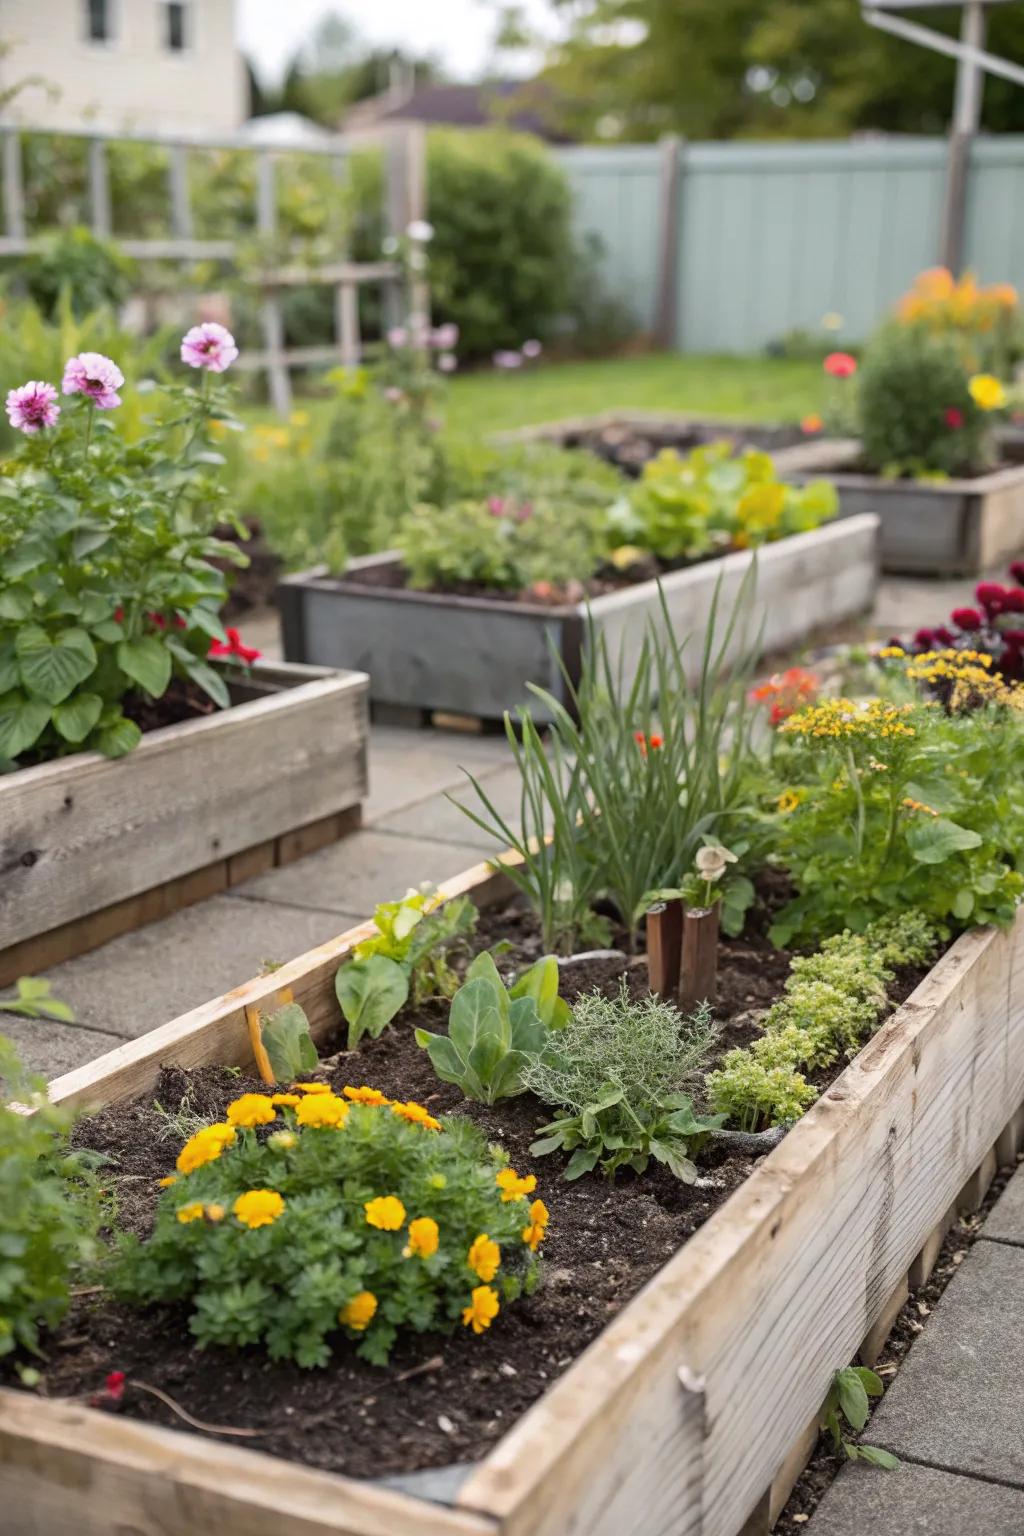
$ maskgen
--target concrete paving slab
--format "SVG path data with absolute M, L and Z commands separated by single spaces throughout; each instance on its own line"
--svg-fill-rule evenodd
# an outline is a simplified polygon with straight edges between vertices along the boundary
M 25 1066 L 49 1079 L 74 1069 L 121 1044 L 121 1037 L 113 1033 L 50 1020 L 36 1020 L 0 1012 L 0 1034 L 13 1041 Z
M 1010 1180 L 1001 1196 L 985 1221 L 980 1234 L 982 1238 L 1024 1245 L 1024 1165 L 1022 1165 Z
M 871 1533 L 883 1533 L 887 1536 L 965 1536 L 972 1531 L 989 1536 L 1019 1536 L 1024 1527 L 1024 1491 L 905 1462 L 890 1471 L 854 1463 L 843 1468 L 806 1527 L 811 1536 L 867 1536 Z M 874 1439 L 873 1424 L 868 1438 Z
M 1024 1307 L 1024 1249 L 995 1242 L 978 1242 L 949 1285 L 870 1423 L 869 1441 L 894 1452 L 934 1466 L 1024 1486 L 1024 1445 L 1021 1384 L 1024 1379 L 1024 1334 L 1017 1324 Z M 1023 1517 L 1015 1531 L 1024 1529 Z
M 356 833 L 338 843 L 296 863 L 277 869 L 235 888 L 233 896 L 252 908 L 264 901 L 278 902 L 354 915 L 354 919 L 369 917 L 376 903 L 401 897 L 409 887 L 428 881 L 438 884 L 480 861 L 481 849 L 468 843 L 443 844 L 423 839 L 397 837 L 373 829 Z
M 218 896 L 47 971 L 54 992 L 71 1005 L 80 1021 L 123 1038 L 134 1038 L 258 975 L 265 961 L 284 962 L 353 926 L 360 914 L 347 917 L 335 911 L 318 911 Z M 99 1044 L 90 1056 L 101 1054 L 107 1045 Z
M 465 783 L 464 766 L 478 776 L 506 767 L 511 759 L 510 748 L 504 736 L 466 734 L 374 724 L 370 732 L 369 753 L 370 796 L 364 806 L 364 819 L 370 822 Z
M 505 847 L 479 828 L 452 801 L 441 795 L 387 816 L 375 825 L 376 829 L 392 834 L 474 846 L 490 854 L 497 854 Z M 499 813 L 517 834 L 520 829 L 522 779 L 514 765 L 483 776 L 475 775 Z M 461 803 L 480 814 L 487 815 L 470 782 L 464 778 L 451 792 Z

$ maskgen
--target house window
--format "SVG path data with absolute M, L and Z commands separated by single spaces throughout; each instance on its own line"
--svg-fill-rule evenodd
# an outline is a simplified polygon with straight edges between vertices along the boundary
M 191 7 L 187 0 L 164 0 L 163 8 L 164 14 L 163 27 L 165 48 L 171 53 L 181 53 L 186 51 L 192 46 L 191 29 Z
M 114 0 L 84 0 L 84 33 L 87 41 L 99 44 L 107 44 L 113 42 L 115 37 L 114 24 Z

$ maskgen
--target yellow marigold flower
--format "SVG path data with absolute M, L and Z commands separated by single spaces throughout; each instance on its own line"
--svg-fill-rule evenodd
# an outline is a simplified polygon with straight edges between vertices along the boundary
M 471 1304 L 462 1310 L 462 1319 L 464 1326 L 470 1326 L 475 1334 L 480 1335 L 487 1329 L 500 1310 L 499 1298 L 495 1290 L 487 1284 L 475 1287 L 471 1294 Z
M 317 1082 L 300 1082 L 292 1085 L 292 1091 L 312 1095 L 321 1094 L 327 1094 L 332 1092 L 329 1084 Z
M 299 1105 L 303 1101 L 301 1096 L 295 1093 L 278 1093 L 271 1096 L 271 1103 L 276 1106 L 295 1107 Z
M 202 1218 L 204 1214 L 204 1207 L 202 1202 L 193 1202 L 181 1207 L 176 1213 L 178 1221 L 184 1224 Z
M 495 1182 L 502 1192 L 501 1196 L 503 1204 L 520 1199 L 533 1192 L 536 1187 L 536 1177 L 532 1175 L 521 1177 L 511 1168 L 503 1168 L 496 1175 Z
M 346 1085 L 343 1090 L 344 1095 L 354 1102 L 371 1106 L 379 1106 L 388 1105 L 390 1102 L 386 1096 L 378 1090 L 364 1085 L 357 1087 Z
M 159 1187 L 166 1188 L 171 1186 L 176 1183 L 178 1179 L 178 1175 L 171 1175 L 161 1178 L 158 1182 Z
M 907 654 L 903 648 L 896 645 L 883 647 L 877 654 L 881 659 L 905 658 Z
M 364 1331 L 372 1320 L 378 1308 L 377 1298 L 370 1291 L 361 1291 L 338 1314 L 340 1323 L 356 1331 Z
M 467 1256 L 467 1264 L 478 1276 L 483 1281 L 492 1281 L 500 1265 L 501 1258 L 499 1245 L 486 1234 L 481 1234 L 473 1241 Z
M 375 1198 L 364 1205 L 367 1223 L 376 1228 L 387 1231 L 398 1231 L 405 1222 L 406 1214 L 405 1207 L 398 1197 L 389 1195 Z
M 276 1111 L 272 1099 L 268 1096 L 256 1093 L 248 1093 L 240 1097 L 228 1105 L 226 1115 L 228 1123 L 237 1127 L 249 1128 L 272 1122 L 276 1117 Z
M 548 1209 L 542 1200 L 538 1199 L 531 1204 L 530 1211 L 530 1223 L 522 1230 L 522 1238 L 525 1244 L 534 1252 L 545 1239 L 546 1231 L 550 1218 Z
M 437 1251 L 439 1243 L 439 1229 L 436 1221 L 429 1217 L 420 1217 L 410 1222 L 408 1231 L 409 1241 L 403 1252 L 403 1257 L 416 1256 L 422 1258 L 429 1258 Z
M 796 791 L 788 790 L 778 796 L 776 803 L 778 811 L 783 814 L 787 814 L 795 810 L 800 803 L 801 796 Z
M 280 1151 L 287 1151 L 295 1146 L 298 1139 L 293 1132 L 285 1130 L 274 1133 L 267 1138 L 267 1144 L 275 1150 Z
M 301 1126 L 339 1128 L 344 1125 L 349 1113 L 349 1106 L 345 1101 L 330 1094 L 315 1094 L 307 1097 L 301 1102 L 295 1112 L 297 1123 Z
M 920 812 L 938 818 L 939 812 L 924 803 L 906 796 L 901 803 L 904 807 L 912 812 Z
M 976 405 L 985 412 L 1002 409 L 1006 403 L 1006 391 L 1000 380 L 993 375 L 983 373 L 972 376 L 968 383 L 969 392 Z
M 279 1193 L 264 1188 L 244 1193 L 237 1198 L 232 1208 L 235 1215 L 242 1223 L 252 1229 L 271 1224 L 279 1217 L 285 1208 L 285 1202 Z
M 410 1101 L 406 1103 L 394 1102 L 391 1105 L 392 1112 L 410 1123 L 417 1124 L 430 1129 L 441 1130 L 440 1122 L 429 1113 L 425 1107 L 415 1102 Z
M 205 1207 L 205 1215 L 208 1220 L 215 1223 L 222 1221 L 226 1213 L 225 1207 L 219 1203 L 211 1203 Z
M 203 1128 L 192 1136 L 182 1149 L 176 1161 L 176 1166 L 179 1172 L 187 1174 L 220 1156 L 224 1149 L 236 1140 L 235 1128 L 225 1123 L 217 1123 Z

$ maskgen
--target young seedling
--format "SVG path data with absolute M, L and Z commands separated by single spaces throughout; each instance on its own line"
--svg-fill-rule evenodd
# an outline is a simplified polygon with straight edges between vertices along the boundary
M 881 1397 L 884 1389 L 882 1381 L 875 1372 L 863 1366 L 850 1366 L 836 1371 L 823 1408 L 820 1427 L 831 1435 L 834 1453 L 844 1452 L 847 1458 L 892 1470 L 899 1465 L 898 1458 L 880 1447 L 851 1442 L 844 1433 L 844 1420 L 855 1433 L 862 1431 L 868 1420 L 871 1397 Z

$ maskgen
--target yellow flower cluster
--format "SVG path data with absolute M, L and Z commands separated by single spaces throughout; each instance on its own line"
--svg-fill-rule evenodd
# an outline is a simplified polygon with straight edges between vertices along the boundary
M 801 800 L 801 796 L 799 792 L 792 790 L 786 790 L 776 798 L 776 806 L 779 813 L 784 814 L 789 814 L 797 808 Z
M 544 1202 L 538 1198 L 531 1203 L 530 1210 L 530 1223 L 523 1229 L 522 1238 L 525 1243 L 534 1253 L 546 1237 L 546 1230 L 550 1220 L 550 1214 Z
M 306 1095 L 295 1110 L 296 1124 L 302 1127 L 321 1128 L 341 1128 L 345 1123 L 349 1113 L 349 1103 L 328 1092 Z
M 188 1140 L 177 1157 L 176 1166 L 180 1173 L 188 1174 L 219 1157 L 226 1147 L 232 1144 L 236 1138 L 236 1131 L 233 1125 L 226 1123 L 216 1123 L 201 1129 Z
M 536 1178 L 533 1174 L 522 1178 L 511 1168 L 503 1168 L 497 1173 L 495 1181 L 501 1192 L 502 1203 L 506 1203 L 523 1198 L 534 1191 L 536 1187 Z
M 434 1130 L 441 1130 L 441 1123 L 428 1112 L 425 1107 L 415 1102 L 396 1102 L 390 1104 L 391 1112 L 410 1123 Z
M 237 1198 L 232 1208 L 235 1216 L 245 1225 L 252 1229 L 272 1224 L 282 1213 L 285 1208 L 285 1202 L 279 1193 L 264 1188 L 244 1193 Z
M 850 740 L 875 740 L 881 738 L 915 737 L 916 733 L 905 717 L 913 712 L 914 705 L 897 706 L 879 699 L 856 701 L 845 698 L 831 698 L 812 705 L 786 719 L 779 728 L 781 733 L 817 739 Z
M 406 1216 L 406 1211 L 402 1202 L 398 1197 L 390 1195 L 376 1198 L 364 1204 L 365 1216 L 368 1224 L 378 1229 L 386 1231 L 397 1231 L 403 1226 Z
M 921 272 L 911 289 L 900 301 L 897 308 L 898 317 L 906 324 L 921 324 L 934 331 L 960 330 L 986 332 L 993 330 L 1001 320 L 1012 315 L 1018 305 L 1018 294 L 1009 282 L 980 287 L 973 273 L 967 272 L 958 280 L 943 266 Z
M 1007 403 L 1007 393 L 1001 381 L 994 374 L 980 373 L 972 376 L 968 382 L 968 390 L 974 402 L 982 411 L 989 412 L 1004 408 Z

